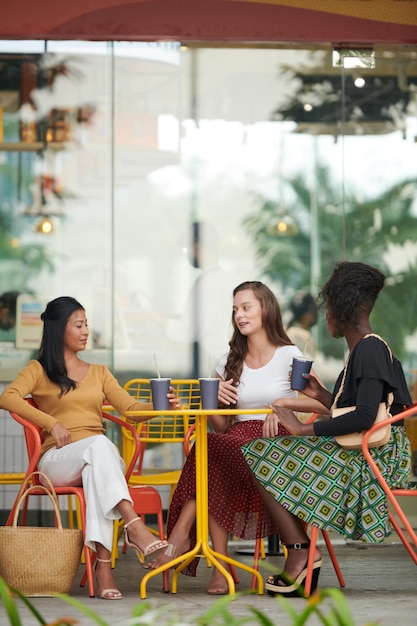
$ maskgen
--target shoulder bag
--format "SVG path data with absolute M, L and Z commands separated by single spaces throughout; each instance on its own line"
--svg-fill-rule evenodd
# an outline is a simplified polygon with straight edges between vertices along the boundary
M 358 450 L 362 449 L 363 436 L 365 431 L 357 432 L 335 436 L 337 443 L 345 449 L 350 450 Z M 385 445 L 389 440 L 391 433 L 391 424 L 388 424 L 383 427 L 375 431 L 370 437 L 368 441 L 369 447 L 379 447 Z M 337 401 L 342 394 L 348 366 L 349 358 L 348 356 L 345 366 L 341 384 L 332 406 L 331 415 L 332 418 L 342 415 L 355 410 L 356 406 L 351 406 L 340 408 L 336 408 Z M 380 402 L 374 425 L 383 421 L 391 417 L 390 410 L 393 400 L 393 394 L 391 391 L 387 397 L 387 402 Z M 376 337 L 385 343 L 390 353 L 391 360 L 392 362 L 392 353 L 388 345 L 382 338 L 375 334 L 367 334 L 364 338 L 372 336 Z

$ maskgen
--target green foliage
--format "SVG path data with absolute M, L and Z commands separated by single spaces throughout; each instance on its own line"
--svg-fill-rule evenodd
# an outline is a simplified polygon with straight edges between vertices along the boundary
M 153 609 L 151 602 L 140 602 L 133 608 L 131 618 L 127 621 L 123 618 L 119 624 L 127 623 L 131 626 L 147 626 L 151 624 L 163 624 L 167 626 L 239 626 L 243 624 L 258 624 L 262 626 L 272 626 L 276 623 L 261 611 L 249 606 L 247 615 L 243 617 L 235 617 L 229 609 L 233 599 L 229 596 L 224 596 L 217 601 L 201 616 L 188 620 L 179 617 L 174 613 L 169 605 Z M 325 626 L 355 626 L 355 622 L 343 593 L 338 589 L 329 588 L 321 591 L 306 600 L 301 610 L 296 609 L 289 599 L 281 598 L 277 600 L 281 607 L 292 619 L 292 626 L 303 626 L 309 623 L 310 618 L 314 616 L 317 621 Z M 62 617 L 48 623 L 39 613 L 31 601 L 15 589 L 10 590 L 4 580 L 0 577 L 0 599 L 4 606 L 9 620 L 9 626 L 23 626 L 13 594 L 21 600 L 42 626 L 72 626 L 78 622 L 74 617 Z M 61 600 L 75 608 L 99 626 L 117 626 L 108 622 L 85 604 L 67 595 L 58 595 Z M 365 626 L 376 626 L 370 623 Z
M 417 217 L 413 209 L 417 186 L 417 179 L 406 179 L 387 189 L 377 197 L 370 199 L 359 199 L 353 189 L 346 189 L 342 199 L 341 192 L 330 177 L 330 171 L 326 166 L 318 165 L 315 172 L 316 181 L 313 189 L 309 186 L 304 174 L 299 174 L 290 181 L 284 181 L 291 191 L 292 200 L 286 203 L 285 212 L 295 226 L 292 232 L 280 236 L 274 226 L 283 214 L 279 202 L 261 196 L 256 211 L 245 218 L 243 224 L 253 239 L 259 263 L 264 275 L 279 285 L 284 292 L 290 294 L 299 289 L 309 289 L 311 280 L 312 238 L 312 223 L 311 208 L 314 203 L 318 206 L 318 239 L 321 274 L 313 279 L 318 281 L 317 290 L 329 277 L 336 263 L 342 260 L 359 261 L 373 265 L 382 271 L 387 277 L 386 285 L 372 315 L 372 323 L 377 332 L 386 338 L 397 357 L 404 358 L 405 338 L 417 330 L 417 318 L 414 313 L 417 296 L 417 263 L 411 265 L 399 273 L 392 274 L 386 260 L 388 251 L 395 249 L 400 256 L 403 245 L 417 240 Z M 341 358 L 339 346 L 328 334 L 321 318 L 319 329 L 319 347 L 326 354 Z
M 35 244 L 22 244 L 20 238 L 25 229 L 33 227 L 33 216 L 29 224 L 28 217 L 17 215 L 15 208 L 19 201 L 17 191 L 18 185 L 22 188 L 21 193 L 26 203 L 30 203 L 30 195 L 29 188 L 31 181 L 30 170 L 32 162 L 24 158 L 20 168 L 10 154 L 6 164 L 0 164 L 0 185 L 2 189 L 2 195 L 0 199 L 0 262 L 4 260 L 13 262 L 13 286 L 7 285 L 7 289 L 28 290 L 27 283 L 41 271 L 46 270 L 51 272 L 54 268 L 52 257 L 43 243 Z M 20 183 L 17 176 L 18 171 L 21 178 Z

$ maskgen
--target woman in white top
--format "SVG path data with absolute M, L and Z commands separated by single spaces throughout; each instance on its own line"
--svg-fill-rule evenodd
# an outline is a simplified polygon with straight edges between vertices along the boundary
M 271 290 L 261 282 L 254 281 L 243 283 L 234 289 L 232 320 L 234 331 L 230 344 L 230 351 L 220 361 L 216 369 L 220 381 L 219 392 L 219 407 L 244 409 L 261 408 L 281 397 L 295 398 L 298 393 L 290 389 L 289 374 L 293 357 L 301 354 L 299 349 L 293 345 L 285 332 L 278 302 Z M 265 414 L 255 415 L 242 414 L 233 418 L 226 416 L 212 416 L 208 419 L 214 432 L 208 435 L 208 476 L 209 528 L 214 550 L 221 554 L 227 554 L 228 534 L 248 540 L 277 533 L 277 528 L 259 496 L 252 474 L 242 455 L 241 446 L 262 435 Z M 168 525 L 169 546 L 165 553 L 161 553 L 149 566 L 156 567 L 189 550 L 195 543 L 195 457 L 193 449 L 185 464 L 169 510 Z M 228 583 L 218 569 L 214 568 L 208 591 L 210 595 L 228 594 Z M 195 577 L 198 559 L 197 558 L 181 572 Z M 262 524 L 259 523 L 259 511 L 263 511 Z M 280 434 L 284 435 L 288 432 L 282 427 Z

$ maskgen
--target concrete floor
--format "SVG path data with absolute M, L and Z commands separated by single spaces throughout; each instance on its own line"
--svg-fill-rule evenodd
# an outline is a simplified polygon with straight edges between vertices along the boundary
M 335 538 L 334 543 L 337 556 L 345 578 L 346 586 L 343 591 L 353 617 L 349 625 L 364 626 L 372 622 L 384 626 L 417 626 L 417 569 L 402 545 L 394 538 L 381 545 L 366 546 L 355 543 L 346 544 L 343 540 Z M 83 570 L 81 566 L 73 587 L 72 596 L 101 616 L 103 625 L 116 626 L 150 623 L 165 626 L 173 624 L 198 624 L 197 619 L 211 609 L 219 599 L 208 595 L 206 591 L 211 572 L 202 561 L 195 579 L 180 574 L 177 594 L 161 592 L 161 577 L 152 577 L 147 588 L 147 600 L 141 600 L 139 596 L 139 583 L 144 572 L 132 551 L 125 555 L 121 554 L 116 565 L 115 578 L 124 597 L 122 601 L 106 601 L 96 598 L 88 598 L 87 588 L 80 588 L 79 583 Z M 261 611 L 276 625 L 289 626 L 294 623 L 277 599 L 266 595 L 262 596 L 250 594 L 250 575 L 240 570 L 240 582 L 237 586 L 238 596 L 229 602 L 227 610 L 235 618 L 251 616 L 251 608 Z M 57 598 L 32 598 L 33 603 L 49 624 L 60 617 L 71 615 L 79 626 L 92 626 L 96 622 Z M 319 589 L 338 587 L 338 583 L 329 557 L 323 545 L 324 562 L 319 581 Z M 151 621 L 129 622 L 134 606 L 147 603 L 155 610 L 162 611 L 162 615 L 153 615 Z M 23 626 L 37 626 L 39 623 L 18 600 L 19 610 Z M 251 565 L 251 556 L 234 553 L 237 548 L 251 547 L 250 543 L 239 542 L 231 545 L 230 554 Z M 283 556 L 267 556 L 267 563 L 280 569 L 283 564 Z M 297 598 L 288 600 L 297 611 L 301 611 L 307 601 Z M 0 603 L 0 625 L 5 626 L 9 623 L 4 607 Z M 233 618 L 217 619 L 211 616 L 209 624 L 230 624 Z M 312 616 L 307 623 L 313 626 L 324 623 Z M 330 601 L 326 600 L 323 605 L 325 614 L 329 612 Z M 261 624 L 254 615 L 248 624 Z M 230 598 L 223 597 L 222 602 Z M 269 572 L 265 569 L 265 577 Z

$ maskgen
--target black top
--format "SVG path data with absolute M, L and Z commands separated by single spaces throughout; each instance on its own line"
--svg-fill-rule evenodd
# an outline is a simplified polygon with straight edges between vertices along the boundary
M 337 402 L 337 408 L 356 406 L 356 410 L 340 416 L 333 419 L 315 422 L 313 426 L 316 435 L 325 436 L 341 435 L 368 429 L 372 426 L 375 420 L 379 403 L 386 400 L 387 395 L 391 390 L 394 394 L 394 400 L 391 410 L 392 415 L 399 413 L 407 406 L 412 405 L 412 400 L 407 385 L 401 363 L 395 357 L 391 360 L 389 351 L 384 342 L 373 336 L 362 338 L 355 346 L 350 356 L 343 391 Z M 341 372 L 336 382 L 332 397 L 333 401 L 341 384 L 343 372 Z

